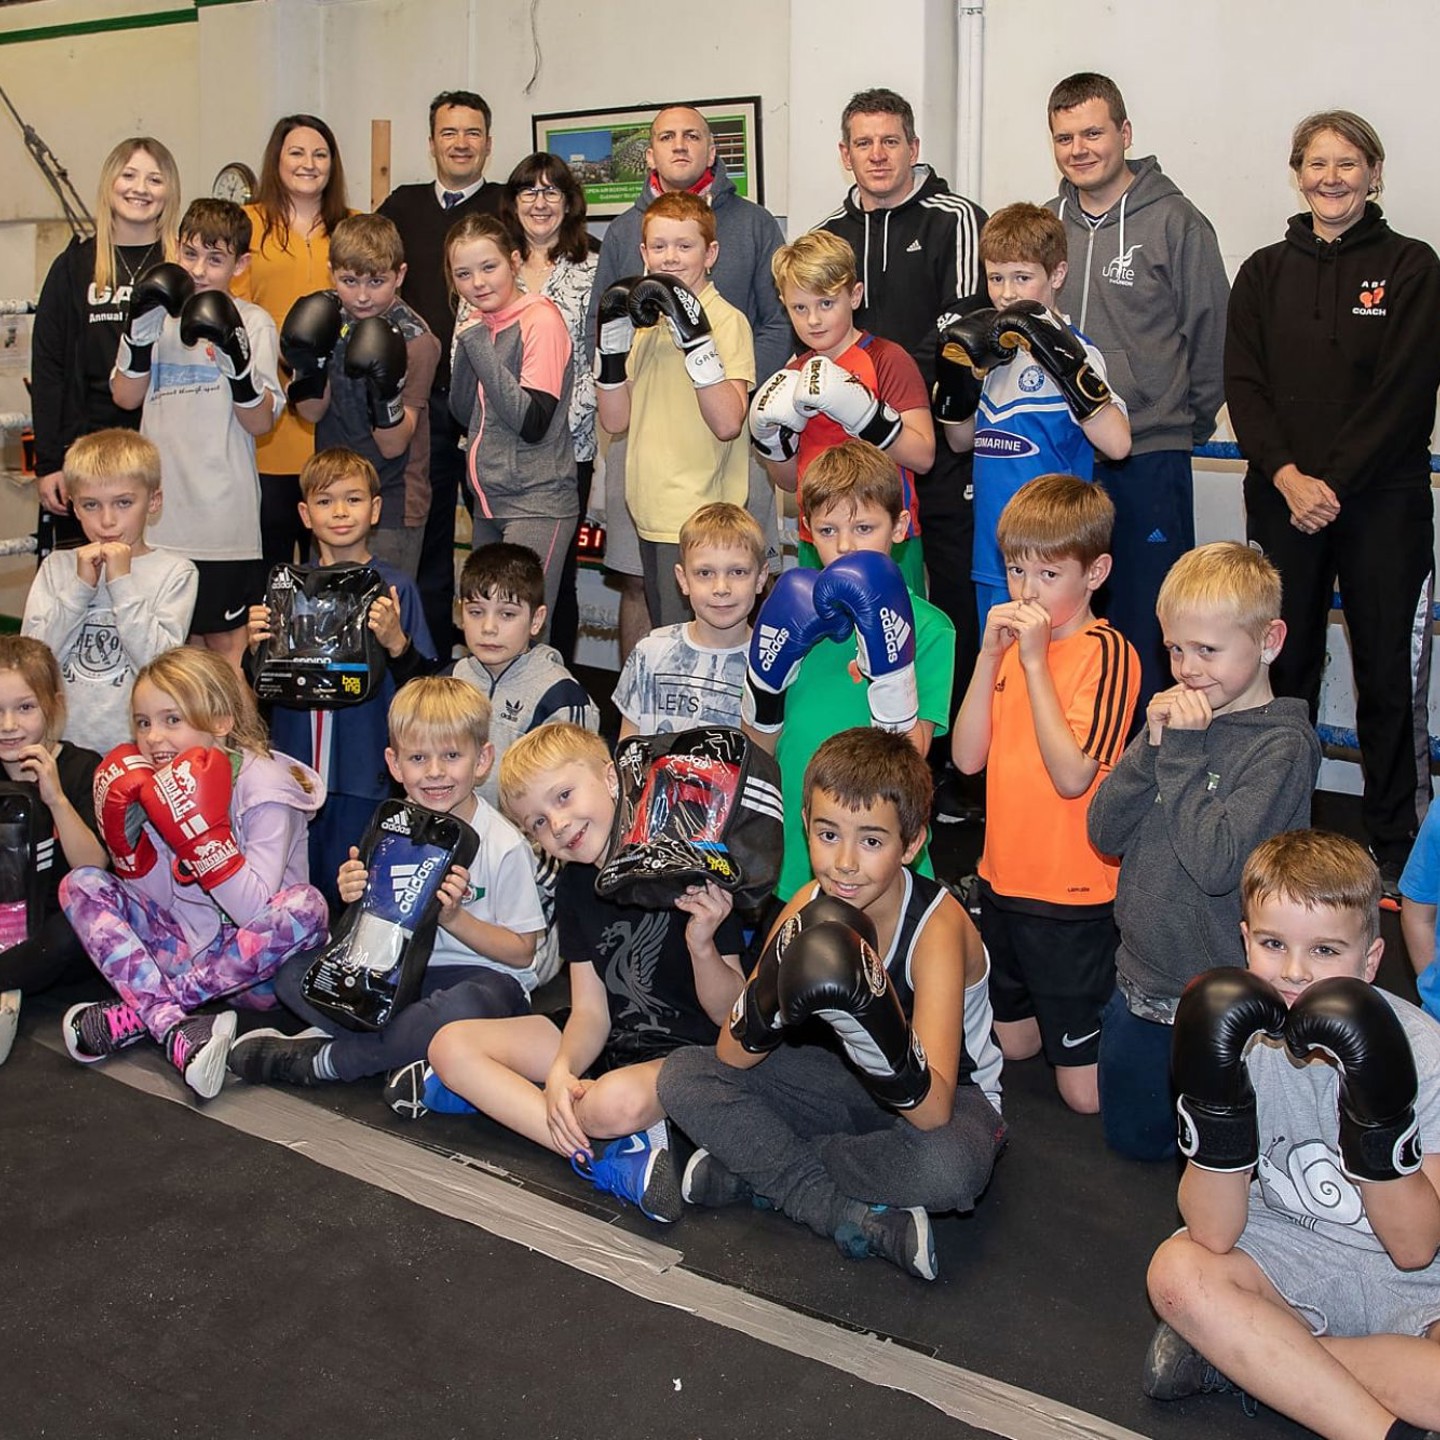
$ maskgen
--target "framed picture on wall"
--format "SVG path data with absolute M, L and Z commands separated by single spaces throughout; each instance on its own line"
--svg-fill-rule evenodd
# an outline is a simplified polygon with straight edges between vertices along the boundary
M 537 115 L 532 118 L 534 150 L 556 154 L 568 163 L 585 192 L 589 217 L 597 219 L 612 219 L 632 206 L 647 178 L 646 154 L 651 120 L 658 111 L 674 101 L 603 111 L 574 111 Z M 739 194 L 757 203 L 764 204 L 760 126 L 760 96 L 694 101 L 693 105 L 709 123 L 718 154 Z

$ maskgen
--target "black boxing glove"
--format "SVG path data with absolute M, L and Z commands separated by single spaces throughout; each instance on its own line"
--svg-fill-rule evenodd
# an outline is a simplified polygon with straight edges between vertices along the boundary
M 405 417 L 402 394 L 408 366 L 408 352 L 405 338 L 393 323 L 381 316 L 369 316 L 351 326 L 344 364 L 344 372 L 348 378 L 360 380 L 365 386 L 369 421 L 372 429 L 388 429 L 400 425 Z
M 1361 978 L 1337 977 L 1312 984 L 1291 1006 L 1285 1030 L 1286 1043 L 1293 1055 L 1304 1061 L 1317 1049 L 1332 1057 L 1339 1066 L 1339 1140 L 1343 1169 L 1354 1181 L 1385 1182 L 1415 1172 L 1422 1162 L 1415 1109 L 1418 1085 L 1414 1059 L 1402 1023 L 1385 999 Z
M 615 282 L 602 293 L 597 310 L 597 341 L 595 363 L 596 386 L 600 388 L 618 388 L 626 382 L 626 363 L 633 344 L 635 326 L 629 308 L 631 292 L 642 276 L 632 276 Z
M 1259 1159 L 1256 1100 L 1243 1056 L 1252 1037 L 1262 1033 L 1278 1038 L 1285 1030 L 1288 1012 L 1278 993 L 1263 979 L 1243 969 L 1224 967 L 1205 972 L 1188 983 L 1177 1007 L 1172 1038 L 1172 1076 L 1177 1093 L 1178 1147 L 1197 1168 L 1226 1173 L 1250 1171 Z
M 125 326 L 119 345 L 115 368 L 122 374 L 134 379 L 148 375 L 151 368 L 153 347 L 160 337 L 166 316 L 178 317 L 186 303 L 194 293 L 194 279 L 180 266 L 170 262 L 160 262 L 144 271 L 136 280 L 131 291 Z
M 929 1092 L 932 1076 L 922 1047 L 905 1015 L 886 970 L 869 936 L 863 935 L 841 920 L 828 920 L 806 928 L 793 942 L 777 978 L 781 1017 L 786 1026 L 797 1025 L 813 1017 L 823 1020 L 832 1030 L 869 1092 L 881 1104 L 900 1111 L 919 1105 Z
M 998 314 L 992 307 L 960 316 L 948 311 L 937 319 L 938 338 L 935 385 L 932 390 L 932 410 L 936 420 L 943 424 L 958 424 L 970 419 L 978 408 L 984 376 L 990 369 L 1010 363 L 1016 352 L 1012 349 L 1001 349 L 995 341 L 994 323 Z
M 784 1037 L 777 988 L 781 958 L 793 943 L 808 927 L 829 921 L 840 921 L 854 926 L 874 940 L 874 925 L 863 912 L 843 902 L 821 895 L 786 920 L 777 930 L 765 947 L 750 978 L 732 1008 L 729 1026 L 732 1036 L 749 1054 L 764 1054 L 776 1048 Z
M 1091 365 L 1084 345 L 1062 320 L 1038 301 L 1017 301 L 998 315 L 995 328 L 997 345 L 1003 349 L 1025 348 L 1040 367 L 1055 383 L 1078 422 L 1083 423 L 1091 419 L 1114 399 L 1108 385 Z
M 699 300 L 687 287 L 670 275 L 658 273 L 644 276 L 637 281 L 630 294 L 629 314 L 638 328 L 651 328 L 663 318 L 669 326 L 674 343 L 682 352 L 686 369 L 693 386 L 699 390 L 726 380 L 724 367 L 715 346 L 709 321 Z
M 264 393 L 254 385 L 249 339 L 237 306 L 227 292 L 211 290 L 195 294 L 186 303 L 181 313 L 179 330 L 182 343 L 189 346 L 208 341 L 212 345 L 216 362 L 229 383 L 234 404 L 249 409 L 261 402 Z
M 328 382 L 328 369 L 333 352 L 340 339 L 343 321 L 339 300 L 333 292 L 321 291 L 300 298 L 288 311 L 280 332 L 279 345 L 281 356 L 293 376 L 286 390 L 287 401 L 292 405 L 322 398 Z

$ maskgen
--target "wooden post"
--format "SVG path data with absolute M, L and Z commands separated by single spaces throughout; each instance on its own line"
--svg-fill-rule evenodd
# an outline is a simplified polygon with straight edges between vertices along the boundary
M 389 120 L 373 119 L 371 123 L 371 153 L 370 208 L 375 211 L 391 191 L 391 124 Z

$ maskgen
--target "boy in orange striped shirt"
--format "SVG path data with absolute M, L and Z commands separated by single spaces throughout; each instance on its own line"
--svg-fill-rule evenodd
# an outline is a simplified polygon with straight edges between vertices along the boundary
M 1129 642 L 1090 609 L 1093 594 L 1109 575 L 1113 506 L 1101 487 L 1059 474 L 1039 477 L 1020 488 L 1001 514 L 996 536 L 1005 562 L 1010 602 L 990 609 L 973 675 L 953 728 L 954 763 L 966 774 L 987 770 L 987 833 L 980 868 L 980 929 L 992 961 L 992 994 L 997 1037 L 1007 1060 L 1024 1060 L 1044 1050 L 1066 1105 L 1082 1114 L 1098 1112 L 1097 1063 L 1101 1013 L 1113 990 L 1118 935 L 1113 916 L 1118 861 L 1097 852 L 1087 836 L 1086 815 L 1091 795 L 1122 754 L 1139 688 L 1139 662 Z

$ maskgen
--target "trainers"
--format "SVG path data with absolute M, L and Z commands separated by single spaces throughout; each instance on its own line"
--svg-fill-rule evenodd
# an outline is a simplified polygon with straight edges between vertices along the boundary
M 940 824 L 955 824 L 978 825 L 985 823 L 985 812 L 983 803 L 974 792 L 975 781 L 968 788 L 965 778 L 951 766 L 947 765 L 936 782 L 932 806 L 932 820 Z
M 18 1017 L 21 999 L 21 991 L 17 989 L 0 991 L 0 1064 L 3 1064 L 11 1052 L 18 1028 Z
M 139 1013 L 122 1000 L 79 1004 L 71 1007 L 62 1019 L 62 1036 L 68 1052 L 73 1059 L 84 1064 L 94 1063 L 143 1039 L 148 1033 Z
M 1255 1403 L 1249 1395 L 1220 1372 L 1168 1324 L 1162 1321 L 1156 1329 L 1142 1367 L 1141 1390 L 1149 1398 L 1168 1401 L 1200 1394 L 1232 1393 L 1240 1396 L 1247 1414 L 1255 1414 Z
M 1372 846 L 1369 852 L 1375 861 L 1380 874 L 1381 884 L 1381 909 L 1397 912 L 1401 909 L 1400 881 L 1405 867 L 1406 859 L 1393 856 L 1384 858 Z
M 863 1216 L 857 1221 L 847 1221 L 837 1229 L 834 1236 L 837 1246 L 847 1258 L 860 1259 L 870 1256 L 887 1259 L 912 1276 L 929 1281 L 937 1278 L 938 1266 L 930 1217 L 924 1207 L 894 1208 L 882 1205 L 864 1207 Z
M 293 1036 L 273 1028 L 255 1029 L 236 1039 L 230 1047 L 226 1063 L 232 1073 L 251 1084 L 272 1083 L 309 1087 L 320 1083 L 314 1068 L 315 1058 L 332 1040 L 328 1034 L 316 1026 Z
M 704 1147 L 695 1150 L 685 1168 L 681 1183 L 681 1196 L 686 1203 L 707 1208 L 716 1208 L 748 1202 L 758 1209 L 772 1209 L 770 1202 L 757 1194 L 749 1183 L 736 1175 Z
M 384 1100 L 396 1114 L 408 1120 L 417 1120 L 431 1111 L 448 1114 L 477 1114 L 477 1108 L 444 1085 L 426 1060 L 417 1060 L 390 1073 L 383 1091 Z
M 210 1099 L 219 1094 L 225 1080 L 227 1054 L 235 1034 L 238 1018 L 234 1011 L 226 1011 L 219 1014 L 191 1016 L 173 1026 L 167 1034 L 165 1042 L 167 1057 L 184 1078 L 186 1084 L 202 1099 Z
M 673 1157 L 669 1149 L 653 1150 L 644 1131 L 610 1142 L 600 1157 L 589 1159 L 578 1153 L 570 1161 L 575 1172 L 590 1181 L 596 1188 L 637 1206 L 647 1218 L 663 1223 L 673 1223 L 683 1214 L 683 1203 L 675 1172 Z

